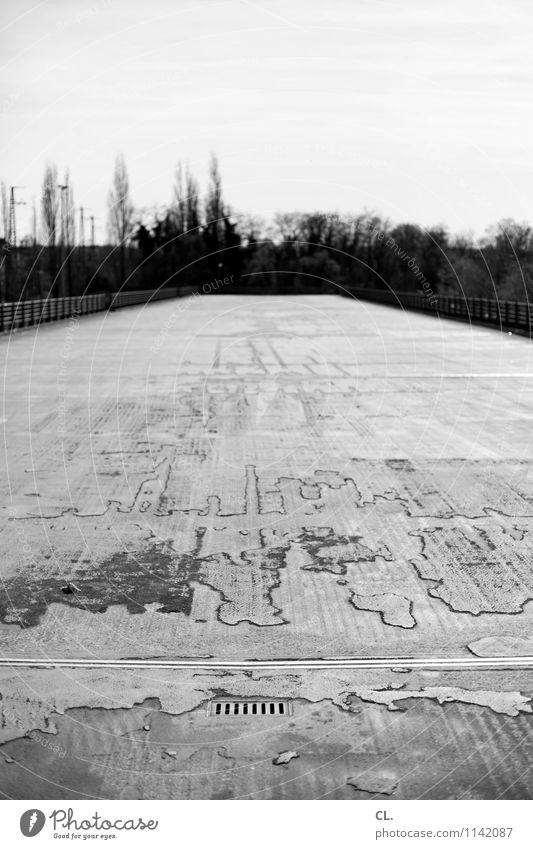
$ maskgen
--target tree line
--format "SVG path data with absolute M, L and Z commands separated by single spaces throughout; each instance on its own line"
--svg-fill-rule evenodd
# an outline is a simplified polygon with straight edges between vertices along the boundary
M 396 224 L 373 213 L 346 215 L 335 212 L 309 212 L 277 213 L 269 223 L 250 215 L 239 215 L 226 203 L 218 161 L 213 154 L 209 163 L 207 189 L 202 198 L 198 182 L 187 165 L 177 164 L 170 204 L 153 212 L 134 208 L 124 156 L 117 156 L 107 200 L 107 238 L 96 240 L 94 217 L 76 203 L 68 170 L 60 177 L 57 167 L 48 163 L 43 176 L 39 208 L 34 202 L 32 213 L 32 233 L 17 242 L 13 232 L 12 200 L 5 184 L 1 183 L 3 236 L 1 240 L 0 293 L 3 300 L 36 297 L 50 297 L 174 285 L 186 292 L 231 277 L 232 286 L 221 291 L 284 294 L 341 290 L 346 285 L 426 293 L 430 297 L 449 294 L 527 301 L 533 292 L 533 228 L 508 218 L 489 229 L 481 240 L 469 234 L 450 234 L 445 227 L 423 228 L 413 223 Z

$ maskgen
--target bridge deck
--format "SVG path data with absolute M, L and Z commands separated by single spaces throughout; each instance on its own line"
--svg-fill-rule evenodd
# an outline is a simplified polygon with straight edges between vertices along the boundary
M 533 573 L 529 555 L 533 525 L 533 365 L 530 340 L 371 304 L 326 296 L 275 299 L 225 295 L 165 302 L 27 331 L 1 341 L 5 364 L 3 523 L 1 544 L 0 653 L 4 658 L 173 659 L 213 657 L 220 661 L 343 657 L 460 658 L 533 655 Z M 59 670 L 1 671 L 0 690 L 12 697 L 15 720 L 7 726 L 16 747 L 21 727 L 43 728 L 54 710 L 117 708 L 155 698 L 170 715 L 198 708 L 220 687 L 237 694 L 291 695 L 306 704 L 328 699 L 334 715 L 354 702 L 373 712 L 366 734 L 397 704 L 387 687 L 402 688 L 403 699 L 430 699 L 413 726 L 413 734 L 442 700 L 454 700 L 459 725 L 465 705 L 504 717 L 530 711 L 531 672 L 413 672 L 396 671 L 227 673 Z M 325 790 L 301 780 L 293 794 L 322 795 L 340 779 L 336 769 L 322 774 Z M 216 796 L 214 787 L 194 784 L 173 793 Z M 31 721 L 21 706 L 29 690 L 40 695 Z M 342 798 L 359 793 L 343 779 Z M 247 786 L 230 785 L 227 794 L 242 795 Z M 406 784 L 402 795 L 417 794 L 417 782 Z M 513 777 L 514 792 L 525 792 Z

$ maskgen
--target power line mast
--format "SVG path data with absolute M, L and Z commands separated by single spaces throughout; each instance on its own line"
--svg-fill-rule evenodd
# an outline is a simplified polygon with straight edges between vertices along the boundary
M 2 296 L 13 297 L 20 297 L 20 293 L 17 290 L 17 259 L 16 248 L 17 240 L 16 217 L 16 206 L 25 205 L 23 201 L 16 200 L 16 191 L 25 187 L 20 186 L 10 186 L 9 211 L 8 221 L 7 250 L 5 260 L 5 295 L 3 291 Z
M 9 215 L 8 238 L 8 242 L 11 248 L 15 250 L 17 241 L 16 226 L 16 206 L 25 205 L 24 201 L 17 201 L 15 195 L 15 191 L 25 187 L 19 186 L 11 186 L 10 189 Z
M 86 222 L 85 214 L 88 210 L 88 207 L 79 206 L 79 220 L 78 243 L 82 278 L 85 282 L 86 272 L 86 259 L 87 259 L 85 231 L 85 220 Z
M 79 220 L 79 224 L 78 243 L 81 248 L 85 247 L 85 208 L 82 206 L 80 206 L 79 211 L 80 215 Z
M 68 253 L 67 236 L 67 223 L 66 218 L 67 214 L 68 194 L 68 183 L 64 184 L 57 184 L 60 191 L 60 274 L 61 284 L 60 297 L 65 297 L 66 291 L 66 267 Z
M 60 196 L 60 236 L 61 244 L 65 246 L 66 240 L 66 211 L 65 192 L 68 192 L 68 184 L 58 184 L 61 193 Z

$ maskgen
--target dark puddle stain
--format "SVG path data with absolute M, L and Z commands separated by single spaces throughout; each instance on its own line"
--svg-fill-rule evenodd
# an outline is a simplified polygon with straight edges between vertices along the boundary
M 18 577 L 4 581 L 0 595 L 0 619 L 7 624 L 19 624 L 25 628 L 37 625 L 51 603 L 60 603 L 101 614 L 111 605 L 123 604 L 131 614 L 145 613 L 145 606 L 155 602 L 160 603 L 160 612 L 178 612 L 190 615 L 193 597 L 192 582 L 201 580 L 203 564 L 201 559 L 189 554 L 180 556 L 156 547 L 133 554 L 117 553 L 97 567 L 75 568 L 68 576 L 69 586 L 75 586 L 75 591 L 66 593 L 64 589 L 66 579 L 64 574 L 41 578 Z
M 195 583 L 209 587 L 220 595 L 220 603 L 217 613 L 218 621 L 226 621 L 220 617 L 227 605 L 232 603 L 234 592 L 238 591 L 239 584 L 261 585 L 263 598 L 277 616 L 282 612 L 273 604 L 272 593 L 280 584 L 280 571 L 284 566 L 285 547 L 274 547 L 242 552 L 240 561 L 235 561 L 224 553 L 202 557 L 200 553 L 205 528 L 198 528 L 194 552 L 177 554 L 162 543 L 134 553 L 119 552 L 97 565 L 85 560 L 78 560 L 66 571 L 42 577 L 20 575 L 4 581 L 0 589 L 0 620 L 6 624 L 17 624 L 25 628 L 37 625 L 51 604 L 58 603 L 95 613 L 104 613 L 111 605 L 124 605 L 130 614 L 143 614 L 149 604 L 158 604 L 158 612 L 191 615 Z
M 279 587 L 290 540 L 281 545 L 242 551 L 237 561 L 223 552 L 202 557 L 200 551 L 206 528 L 198 528 L 194 550 L 186 553 L 177 553 L 164 544 L 156 544 L 136 552 L 118 552 L 97 565 L 89 561 L 80 559 L 51 574 L 40 576 L 24 574 L 5 580 L 0 588 L 0 620 L 6 624 L 17 624 L 24 628 L 37 626 L 51 604 L 58 603 L 93 613 L 104 613 L 110 606 L 123 605 L 130 614 L 143 614 L 149 604 L 158 604 L 158 612 L 191 615 L 196 584 L 207 586 L 219 594 L 220 601 L 216 616 L 224 624 L 234 625 L 241 621 L 248 621 L 261 627 L 288 623 L 273 600 L 273 593 Z M 349 563 L 356 561 L 374 561 L 379 554 L 389 560 L 391 556 L 384 545 L 375 552 L 363 544 L 360 537 L 337 535 L 329 528 L 312 528 L 295 537 L 311 557 L 312 562 L 303 568 L 310 571 L 327 571 L 339 575 L 345 575 Z M 258 593 L 262 599 L 256 622 L 252 611 L 239 615 L 230 609 L 242 592 Z M 272 621 L 264 622 L 266 606 L 272 608 Z
M 336 535 L 331 528 L 316 528 L 314 529 L 306 529 L 298 538 L 298 542 L 312 558 L 312 564 L 302 567 L 306 571 L 326 571 L 339 575 L 346 575 L 348 564 L 356 562 L 374 562 L 377 556 L 381 556 L 385 559 L 392 559 L 392 555 L 384 544 L 379 550 L 374 551 L 362 543 L 362 537 L 353 535 Z

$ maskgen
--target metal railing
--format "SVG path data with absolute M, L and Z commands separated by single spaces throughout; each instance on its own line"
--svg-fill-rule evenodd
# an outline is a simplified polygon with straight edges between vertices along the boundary
M 438 316 L 448 316 L 475 323 L 490 324 L 504 328 L 512 328 L 529 333 L 533 332 L 533 306 L 526 302 L 455 296 L 439 295 L 430 297 L 420 293 L 398 292 L 390 290 L 379 290 L 361 287 L 353 287 L 349 285 L 344 288 L 348 294 L 361 300 L 365 300 L 397 306 L 402 308 L 428 312 Z
M 491 324 L 499 327 L 519 330 L 533 335 L 533 308 L 529 303 L 494 299 L 442 295 L 429 297 L 421 293 L 400 292 L 351 286 L 347 284 L 344 288 L 345 294 L 356 298 L 434 314 L 438 316 L 448 316 L 475 323 Z M 71 297 L 38 299 L 24 301 L 0 303 L 0 331 L 10 331 L 77 316 L 172 298 L 191 293 L 174 287 L 149 290 L 124 291 L 113 294 L 95 294 Z
M 116 293 L 112 298 L 110 305 L 111 308 L 117 308 L 176 297 L 178 294 L 178 289 L 174 287 L 170 288 L 162 288 L 155 290 L 124 291 Z
M 125 291 L 114 294 L 95 294 L 71 297 L 36 299 L 24 301 L 0 303 L 0 331 L 9 331 L 38 325 L 75 316 L 86 315 L 102 311 L 164 299 L 173 298 L 178 295 L 178 290 L 174 287 L 154 290 Z

